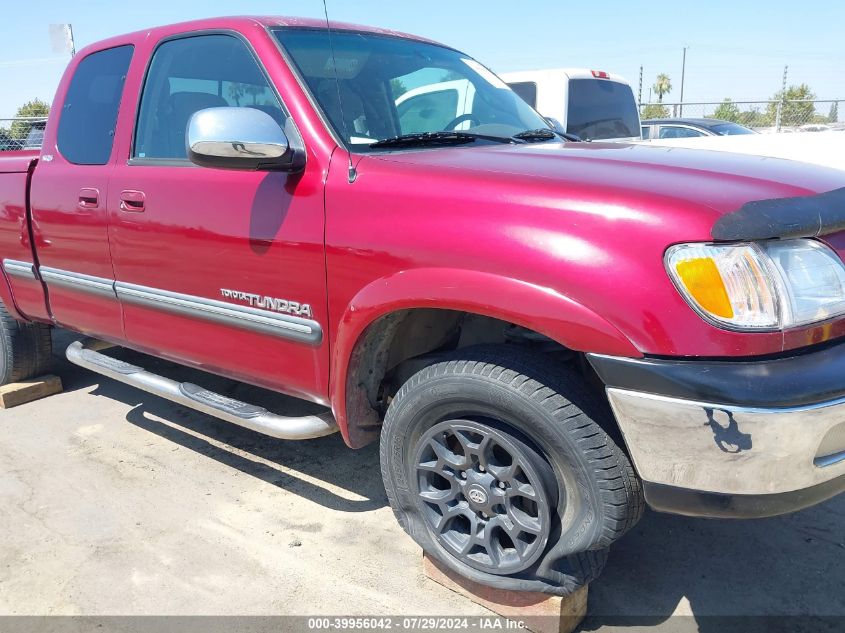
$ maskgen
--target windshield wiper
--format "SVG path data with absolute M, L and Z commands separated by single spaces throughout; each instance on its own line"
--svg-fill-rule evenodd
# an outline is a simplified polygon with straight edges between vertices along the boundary
M 514 139 L 506 137 L 492 136 L 456 131 L 440 131 L 436 132 L 430 132 L 406 134 L 377 141 L 368 146 L 372 148 L 387 147 L 415 147 L 431 145 L 441 145 L 445 146 L 471 143 L 477 140 L 485 140 L 503 143 L 515 143 Z
M 576 142 L 582 140 L 576 135 L 571 134 L 554 130 L 550 128 L 538 128 L 540 129 L 528 130 L 515 134 L 512 138 L 521 140 L 526 142 L 550 140 L 559 137 L 565 140 Z

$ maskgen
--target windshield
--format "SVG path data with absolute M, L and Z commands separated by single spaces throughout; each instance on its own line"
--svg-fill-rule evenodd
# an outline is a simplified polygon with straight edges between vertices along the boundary
M 736 135 L 757 134 L 754 131 L 739 124 L 729 122 L 711 126 L 709 129 L 717 135 Z
M 380 151 L 389 146 L 369 147 L 374 143 L 404 135 L 454 131 L 491 137 L 508 138 L 523 131 L 549 127 L 545 120 L 509 89 L 507 85 L 481 64 L 461 53 L 444 47 L 404 38 L 348 31 L 332 31 L 330 43 L 328 30 L 286 28 L 273 31 L 306 83 L 309 90 L 338 136 L 354 151 Z M 332 47 L 336 63 L 332 59 Z
M 577 135 L 585 140 L 596 140 L 613 139 L 640 136 L 640 122 L 636 104 L 631 88 L 627 84 L 605 79 L 572 79 L 569 83 L 569 98 L 567 116 L 567 132 Z

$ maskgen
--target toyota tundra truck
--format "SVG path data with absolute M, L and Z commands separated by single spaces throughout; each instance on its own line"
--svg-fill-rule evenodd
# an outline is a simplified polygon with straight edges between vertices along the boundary
M 493 587 L 563 595 L 598 576 L 610 546 L 637 522 L 646 503 L 656 510 L 695 516 L 749 518 L 789 512 L 826 500 L 845 489 L 845 173 L 791 161 L 683 149 L 567 141 L 486 67 L 460 51 L 419 37 L 354 25 L 275 17 L 213 19 L 146 30 L 91 45 L 74 57 L 58 88 L 41 150 L 9 152 L 0 159 L 0 335 L 0 382 L 8 383 L 43 373 L 51 353 L 51 327 L 79 333 L 63 353 L 73 364 L 273 438 L 304 440 L 338 432 L 352 449 L 377 441 L 387 498 L 403 528 L 430 556 L 458 574 Z M 124 358 L 122 347 L 309 401 L 308 414 L 294 416 L 146 370 Z M 454 104 L 431 101 L 400 111 L 396 103 L 405 91 L 460 79 L 474 86 L 472 111 L 454 118 Z

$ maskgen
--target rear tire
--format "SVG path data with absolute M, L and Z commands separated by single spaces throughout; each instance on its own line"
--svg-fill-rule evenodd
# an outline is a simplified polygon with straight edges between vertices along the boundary
M 52 357 L 51 327 L 40 323 L 27 323 L 16 320 L 0 302 L 0 385 L 21 381 L 42 374 L 50 367 Z
M 513 346 L 483 346 L 458 350 L 453 359 L 431 365 L 407 380 L 389 406 L 382 431 L 380 451 L 382 474 L 390 503 L 401 525 L 427 553 L 464 577 L 499 588 L 566 595 L 597 577 L 605 565 L 608 547 L 638 521 L 644 508 L 641 487 L 628 458 L 593 419 L 605 413 L 580 376 L 566 367 L 550 367 L 548 358 Z

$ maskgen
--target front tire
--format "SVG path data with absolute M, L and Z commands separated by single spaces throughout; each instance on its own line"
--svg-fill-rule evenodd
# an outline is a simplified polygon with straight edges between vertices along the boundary
M 401 388 L 389 406 L 381 436 L 381 467 L 388 498 L 400 524 L 428 554 L 465 577 L 499 588 L 566 595 L 597 577 L 605 564 L 608 547 L 636 523 L 644 509 L 640 485 L 626 456 L 592 418 L 604 413 L 579 375 L 565 367 L 551 367 L 548 358 L 513 346 L 483 346 L 458 350 L 454 359 L 434 364 L 413 375 Z
M 47 370 L 51 362 L 51 327 L 38 323 L 25 323 L 17 320 L 9 314 L 4 305 L 0 302 L 0 385 L 16 382 L 37 376 Z

